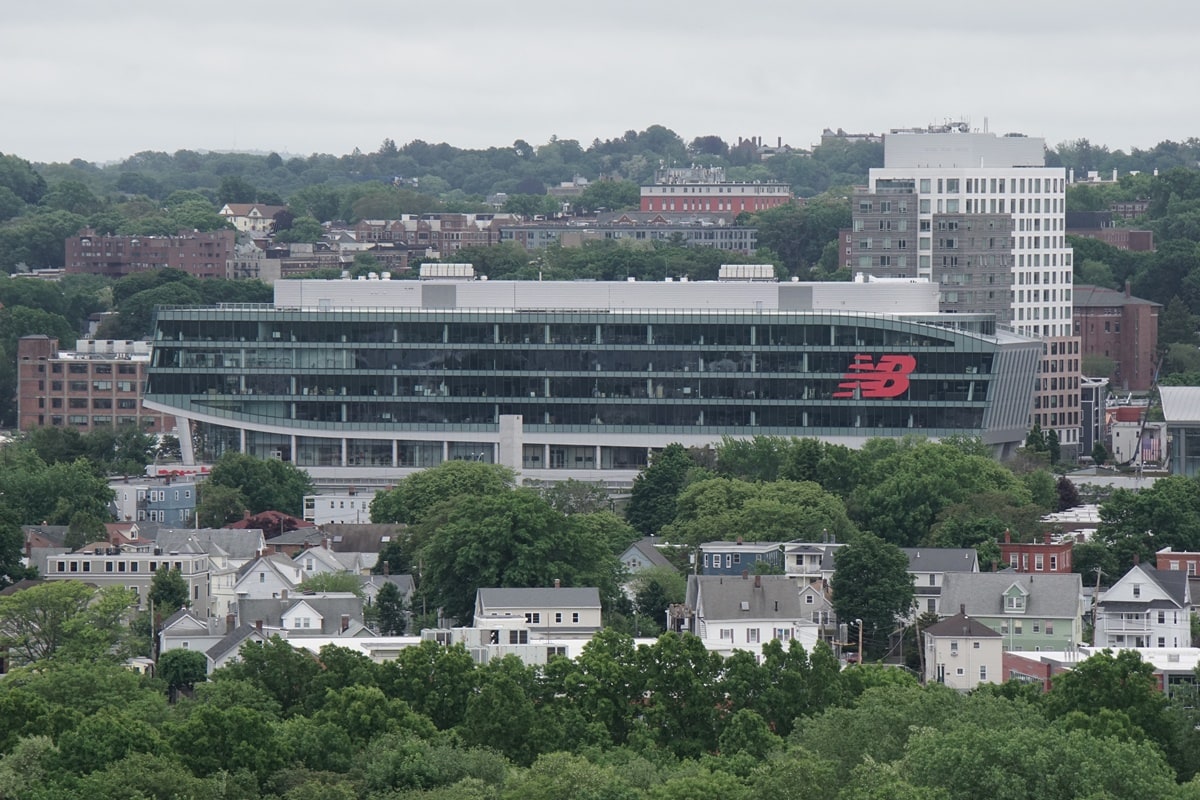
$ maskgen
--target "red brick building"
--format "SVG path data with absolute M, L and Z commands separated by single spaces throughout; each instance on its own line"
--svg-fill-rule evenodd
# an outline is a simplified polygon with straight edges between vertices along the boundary
M 682 213 L 696 212 L 725 213 L 757 212 L 781 205 L 793 199 L 790 185 L 777 182 L 738 182 L 725 180 L 724 169 L 719 167 L 705 168 L 665 168 L 656 173 L 654 185 L 641 187 L 641 211 L 677 212 Z
M 1186 571 L 1189 577 L 1197 576 L 1200 571 L 1200 552 L 1192 552 L 1174 551 L 1169 546 L 1156 552 L 1156 569 L 1163 571 Z
M 173 419 L 144 409 L 142 404 L 149 354 L 149 343 L 132 341 L 100 341 L 80 340 L 77 351 L 58 351 L 58 340 L 44 335 L 23 336 L 18 342 L 17 375 L 18 426 L 22 431 L 43 427 L 72 427 L 84 432 L 105 428 L 135 426 L 144 432 L 154 434 L 169 432 L 173 426 Z
M 1153 385 L 1157 350 L 1158 319 L 1161 306 L 1151 301 L 1131 296 L 1128 285 L 1124 293 L 1096 286 L 1076 285 L 1073 291 L 1073 315 L 1074 333 L 1080 339 L 1081 357 L 1101 356 L 1114 360 L 1113 372 L 1109 376 L 1095 375 L 1091 377 L 1109 377 L 1111 388 L 1123 391 L 1146 391 Z
M 68 274 L 89 274 L 118 278 L 135 273 L 164 268 L 178 269 L 198 278 L 226 278 L 228 264 L 234 257 L 236 234 L 232 229 L 207 232 L 182 231 L 174 236 L 136 236 L 99 234 L 90 229 L 85 229 L 78 234 L 67 238 L 65 244 L 65 269 Z
M 1002 561 L 1010 565 L 1015 572 L 1024 573 L 1036 573 L 1040 572 L 1065 574 L 1072 572 L 1072 555 L 1074 540 L 1069 538 L 1056 543 L 1052 541 L 1051 533 L 1045 533 L 1042 542 L 1019 543 L 1011 541 L 1011 535 L 1006 531 L 1000 546 Z

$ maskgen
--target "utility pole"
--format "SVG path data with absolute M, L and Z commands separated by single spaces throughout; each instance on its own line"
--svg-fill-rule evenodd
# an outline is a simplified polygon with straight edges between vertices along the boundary
M 860 665 L 864 663 L 863 654 L 863 622 L 860 618 L 855 620 L 858 627 L 858 662 Z

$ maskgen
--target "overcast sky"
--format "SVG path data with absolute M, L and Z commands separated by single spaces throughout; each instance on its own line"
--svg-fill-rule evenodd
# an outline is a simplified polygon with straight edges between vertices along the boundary
M 474 0 L 346 0 L 214 4 L 132 0 L 46 0 L 7 5 L 0 26 L 0 151 L 36 161 L 114 161 L 143 150 L 233 150 L 309 154 L 375 150 L 386 136 L 401 145 L 416 138 L 463 147 L 507 146 L 520 137 L 537 146 L 555 135 L 588 143 L 661 123 L 688 140 L 701 135 L 752 136 L 809 148 L 826 127 L 864 133 L 966 119 L 974 128 L 1044 137 L 1050 145 L 1080 138 L 1121 151 L 1200 136 L 1196 96 L 1200 81 L 1200 5 L 1188 0 L 1008 0 L 1004 2 L 841 0 L 645 0 L 478 2 Z

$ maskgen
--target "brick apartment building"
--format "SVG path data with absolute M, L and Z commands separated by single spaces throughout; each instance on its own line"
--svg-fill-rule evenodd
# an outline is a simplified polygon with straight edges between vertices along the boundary
M 79 340 L 75 351 L 59 351 L 58 340 L 44 335 L 23 336 L 18 343 L 17 372 L 18 429 L 25 431 L 41 427 L 72 427 L 84 432 L 105 428 L 135 426 L 146 433 L 157 434 L 171 431 L 173 425 L 171 418 L 146 410 L 142 404 L 150 349 L 148 343 L 139 341 Z
M 169 267 L 199 278 L 226 278 L 227 262 L 234 257 L 235 230 L 192 231 L 183 231 L 173 236 L 119 236 L 97 233 L 89 227 L 66 239 L 66 270 L 69 275 L 100 275 L 111 278 L 120 278 L 133 273 Z
M 793 198 L 790 185 L 778 182 L 728 181 L 725 177 L 724 169 L 720 167 L 688 167 L 657 170 L 654 185 L 641 187 L 640 211 L 726 213 L 757 212 L 785 204 Z
M 1153 252 L 1155 248 L 1153 232 L 1149 230 L 1138 230 L 1126 227 L 1115 227 L 1113 223 L 1113 211 L 1067 211 L 1066 216 L 1066 234 L 1100 241 L 1118 249 L 1139 252 Z
M 394 245 L 407 245 L 410 250 L 437 252 L 445 256 L 467 247 L 489 246 L 500 242 L 500 224 L 513 224 L 517 219 L 514 215 L 497 213 L 475 214 L 441 213 L 442 214 L 402 215 L 399 219 L 383 220 L 363 220 L 355 226 L 355 238 L 360 243 L 390 243 Z
M 1012 542 L 1010 533 L 1006 531 L 1000 546 L 1002 562 L 1008 564 L 1017 573 L 1040 573 L 1067 574 L 1072 572 L 1072 556 L 1074 540 L 1068 536 L 1055 543 L 1050 533 L 1045 533 L 1041 542 Z
M 226 278 L 227 264 L 234 257 L 236 231 L 224 230 L 207 232 L 183 231 L 173 236 L 139 236 L 99 234 L 91 229 L 85 229 L 65 241 L 65 269 L 68 274 L 89 274 L 118 279 L 130 274 L 164 268 L 178 269 L 198 278 Z
M 1073 322 L 1075 335 L 1080 339 L 1081 356 L 1097 355 L 1111 359 L 1114 363 L 1113 371 L 1109 378 L 1111 388 L 1122 391 L 1147 391 L 1154 382 L 1160 304 L 1132 296 L 1127 285 L 1125 292 L 1089 285 L 1076 285 L 1074 289 Z

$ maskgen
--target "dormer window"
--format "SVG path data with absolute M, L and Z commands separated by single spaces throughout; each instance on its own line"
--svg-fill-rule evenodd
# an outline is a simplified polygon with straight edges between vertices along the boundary
M 1006 597 L 1006 611 L 1013 612 L 1023 612 L 1025 609 L 1025 597 L 1020 594 L 1013 594 Z

